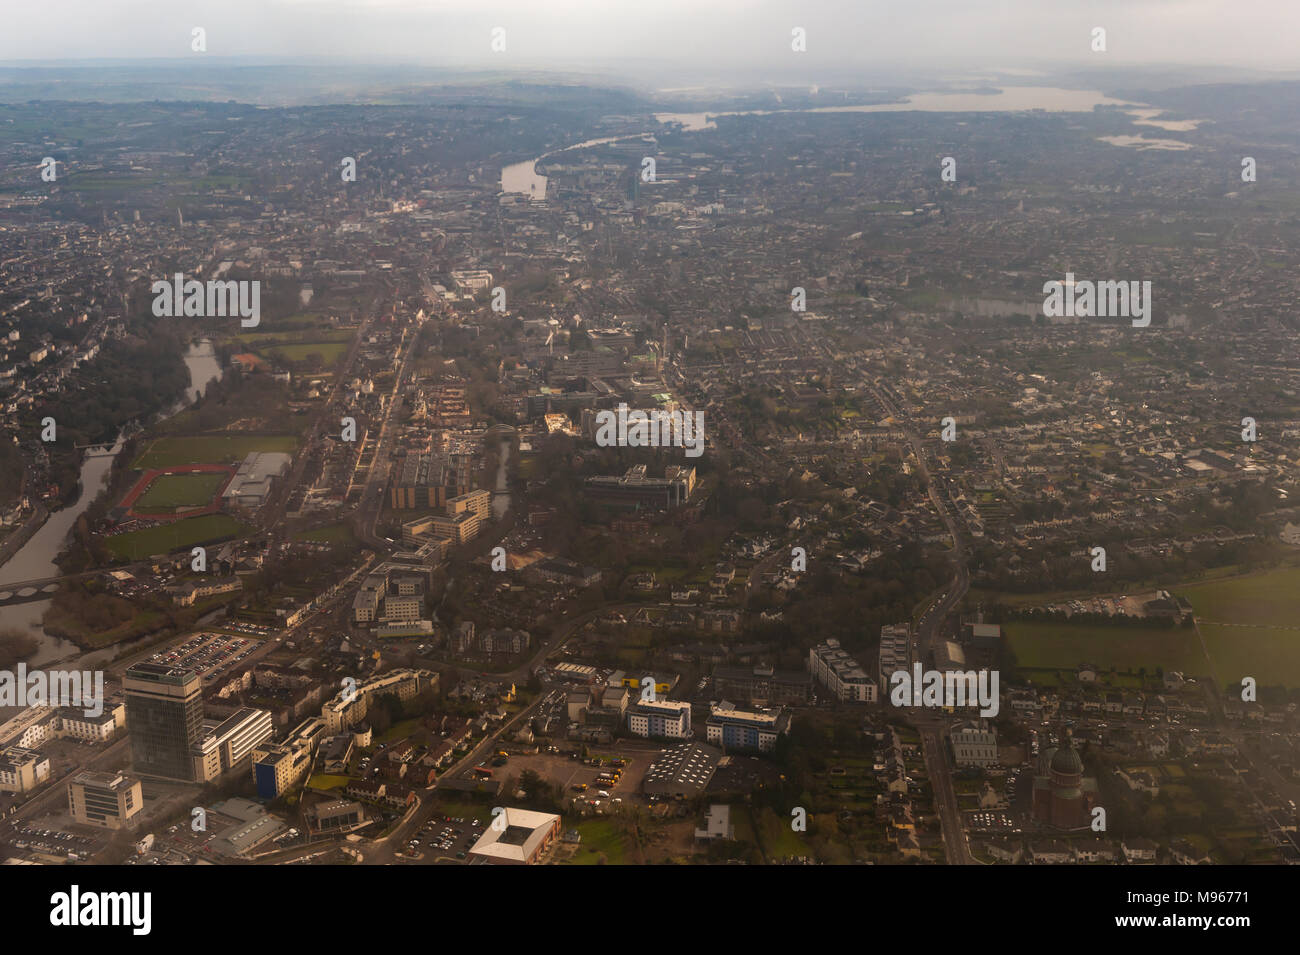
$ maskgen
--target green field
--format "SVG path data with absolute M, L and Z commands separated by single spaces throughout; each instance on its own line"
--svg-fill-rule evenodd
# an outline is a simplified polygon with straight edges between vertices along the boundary
M 209 514 L 177 521 L 159 526 L 112 536 L 105 539 L 106 545 L 115 556 L 136 560 L 213 541 L 242 536 L 249 532 L 251 528 L 223 514 Z
M 349 543 L 353 541 L 354 537 L 351 529 L 347 524 L 339 523 L 308 531 L 295 535 L 296 540 L 320 543 Z
M 1175 588 L 1170 591 L 1190 601 L 1199 619 L 1217 623 L 1252 624 L 1271 626 L 1300 626 L 1295 595 L 1300 594 L 1300 568 L 1292 567 L 1255 575 L 1213 581 Z
M 265 347 L 257 349 L 258 353 L 268 356 L 278 356 L 288 361 L 300 361 L 314 354 L 319 355 L 325 367 L 332 366 L 347 351 L 348 343 L 322 342 L 306 342 Z
M 299 439 L 291 435 L 256 436 L 215 434 L 200 436 L 162 438 L 155 441 L 132 465 L 138 469 L 164 468 L 188 464 L 237 464 L 253 451 L 295 453 Z
M 1180 628 L 1112 627 L 1089 625 L 1012 621 L 1004 624 L 1004 630 L 1019 667 L 1073 669 L 1086 661 L 1105 669 L 1134 670 L 1143 667 L 1153 675 L 1157 666 L 1196 675 L 1206 672 L 1206 664 L 1194 631 Z
M 222 472 L 195 472 L 183 474 L 164 474 L 155 479 L 133 505 L 134 509 L 142 513 L 159 513 L 187 507 L 197 507 L 209 504 L 230 476 Z
M 617 865 L 624 864 L 626 857 L 625 839 L 613 821 L 606 819 L 593 819 L 580 822 L 575 826 L 581 836 L 580 846 L 570 862 L 575 865 L 595 865 L 599 863 L 602 853 L 608 865 Z
M 1254 677 L 1260 685 L 1283 685 L 1289 688 L 1300 686 L 1300 630 L 1290 630 L 1262 627 L 1239 627 L 1200 623 L 1199 627 L 1213 662 L 1216 677 L 1222 686 L 1239 684 L 1242 678 L 1248 676 Z

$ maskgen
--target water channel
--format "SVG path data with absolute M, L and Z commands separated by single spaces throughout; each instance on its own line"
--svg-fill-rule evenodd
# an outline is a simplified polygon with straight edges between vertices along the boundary
M 90 505 L 104 488 L 114 460 L 121 449 L 123 441 L 120 436 L 113 447 L 87 449 L 80 472 L 80 491 L 75 504 L 52 513 L 44 524 L 18 552 L 0 567 L 0 581 L 20 581 L 55 576 L 60 573 L 55 561 L 77 519 Z M 38 650 L 25 661 L 29 666 L 46 665 L 80 656 L 83 652 L 75 643 L 44 632 L 40 623 L 51 603 L 50 599 L 0 606 L 0 630 L 19 629 L 38 639 Z M 163 415 L 164 419 L 189 406 L 208 384 L 220 377 L 221 369 L 211 342 L 203 340 L 191 344 L 184 357 L 191 383 L 186 396 Z M 120 643 L 83 655 L 79 662 L 84 668 L 105 661 L 138 641 Z M 11 589 L 0 585 L 0 590 Z

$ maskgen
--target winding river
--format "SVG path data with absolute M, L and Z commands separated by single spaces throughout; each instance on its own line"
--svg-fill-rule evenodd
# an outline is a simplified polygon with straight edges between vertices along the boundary
M 43 578 L 60 574 L 55 561 L 77 519 L 90 505 L 104 488 L 114 461 L 121 449 L 123 442 L 121 436 L 112 448 L 88 449 L 80 470 L 80 492 L 74 504 L 52 513 L 43 525 L 12 558 L 0 566 L 0 581 L 18 581 Z M 39 642 L 37 652 L 26 660 L 28 666 L 45 665 L 81 656 L 79 664 L 88 666 L 110 659 L 131 643 L 121 643 L 85 654 L 75 643 L 44 632 L 40 623 L 52 601 L 42 600 L 0 606 L 0 629 L 19 629 L 31 633 Z M 192 381 L 185 397 L 162 415 L 164 419 L 187 407 L 210 383 L 220 377 L 221 370 L 211 342 L 203 340 L 191 344 L 184 358 Z

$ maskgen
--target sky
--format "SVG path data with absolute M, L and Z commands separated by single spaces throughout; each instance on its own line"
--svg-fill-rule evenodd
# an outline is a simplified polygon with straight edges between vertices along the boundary
M 654 61 L 665 65 L 664 86 L 672 86 L 671 64 L 779 71 L 797 63 L 800 68 L 866 68 L 892 63 L 932 66 L 981 64 L 1002 67 L 1049 63 L 1084 66 L 1223 65 L 1289 71 L 1300 66 L 1300 0 L 297 0 L 8 0 L 0 17 L 0 61 L 168 58 L 199 56 L 286 59 L 318 57 L 382 64 L 405 63 L 493 69 L 546 66 L 561 69 L 599 62 Z M 1094 26 L 1106 29 L 1107 52 L 1095 54 L 1090 48 Z M 192 29 L 206 30 L 207 54 L 191 52 Z M 807 52 L 791 51 L 791 30 L 806 29 Z M 505 29 L 505 52 L 491 50 L 492 29 Z

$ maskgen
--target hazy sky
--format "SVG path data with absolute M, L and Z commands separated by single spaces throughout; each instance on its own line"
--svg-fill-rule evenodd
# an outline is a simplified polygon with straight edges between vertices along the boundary
M 1220 64 L 1293 70 L 1300 66 L 1300 0 L 301 0 L 299 0 L 7 0 L 0 32 L 0 60 L 189 57 L 192 27 L 206 28 L 208 56 L 341 57 L 384 63 L 401 61 L 495 68 L 532 65 L 567 66 L 604 60 L 647 59 L 777 70 L 912 61 L 1009 67 L 1046 60 L 1083 65 Z M 1103 55 L 1090 52 L 1090 30 L 1106 27 L 1109 51 Z M 790 50 L 791 27 L 806 28 L 808 52 L 797 55 Z M 492 53 L 489 32 L 498 26 L 506 28 L 506 53 Z

